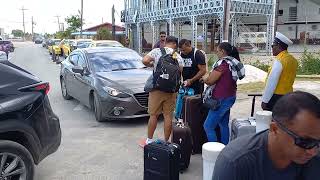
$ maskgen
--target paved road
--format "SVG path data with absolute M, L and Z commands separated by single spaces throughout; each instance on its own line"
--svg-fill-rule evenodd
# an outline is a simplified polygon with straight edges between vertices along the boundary
M 60 118 L 62 133 L 62 143 L 58 151 L 43 161 L 37 166 L 36 173 L 36 180 L 141 180 L 143 176 L 143 150 L 137 145 L 137 141 L 146 135 L 147 119 L 140 119 L 128 121 L 99 123 L 95 121 L 93 113 L 87 108 L 81 105 L 78 101 L 74 100 L 67 101 L 62 98 L 60 89 L 59 76 L 60 66 L 52 62 L 46 49 L 32 43 L 17 43 L 16 51 L 10 55 L 12 62 L 26 69 L 42 79 L 44 81 L 50 82 L 51 88 L 49 96 L 53 110 Z M 202 180 L 202 162 L 200 154 L 191 157 L 191 163 L 189 169 L 181 175 L 180 179 L 185 180 Z M 245 95 L 239 95 L 237 101 L 232 110 L 231 117 L 248 117 L 251 105 L 251 100 Z M 317 93 L 320 86 L 320 82 L 299 82 L 294 86 L 299 89 Z M 162 122 L 159 122 L 158 129 L 155 135 L 161 138 L 163 133 Z M 261 104 L 258 100 L 257 104 Z

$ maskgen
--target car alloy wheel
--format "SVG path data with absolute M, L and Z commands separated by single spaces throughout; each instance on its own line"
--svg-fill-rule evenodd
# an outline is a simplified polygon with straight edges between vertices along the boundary
M 26 168 L 25 164 L 22 159 L 14 154 L 8 153 L 0 153 L 1 165 L 1 169 L 0 180 L 9 180 L 13 179 L 20 180 L 26 180 Z
M 63 98 L 67 100 L 70 100 L 72 97 L 68 94 L 66 84 L 64 79 L 62 77 L 61 79 L 61 90 Z
M 15 142 L 11 141 L 1 140 L 0 143 L 0 180 L 32 180 L 34 175 L 34 162 L 32 157 L 29 151 L 23 146 Z

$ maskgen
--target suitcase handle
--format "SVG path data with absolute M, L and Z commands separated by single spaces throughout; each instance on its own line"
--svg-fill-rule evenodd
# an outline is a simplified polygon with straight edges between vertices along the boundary
M 249 97 L 253 97 L 252 101 L 251 112 L 251 116 L 252 118 L 254 114 L 255 104 L 256 97 L 259 96 L 259 97 L 263 95 L 260 93 L 254 93 L 252 94 L 248 94 Z

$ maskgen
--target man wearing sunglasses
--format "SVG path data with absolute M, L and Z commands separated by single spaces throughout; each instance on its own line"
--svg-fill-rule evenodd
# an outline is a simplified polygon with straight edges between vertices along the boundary
M 294 43 L 288 38 L 281 33 L 277 32 L 272 46 L 272 50 L 273 54 L 276 58 L 268 72 L 268 76 L 266 80 L 266 84 L 262 99 L 262 103 L 261 105 L 262 109 L 272 111 L 272 109 L 275 104 L 280 97 L 288 93 L 293 91 L 293 85 L 296 75 L 298 65 L 298 61 L 294 57 L 288 53 L 288 46 Z
M 319 152 L 320 148 L 320 100 L 316 97 L 308 93 L 299 91 L 290 93 L 280 98 L 273 109 L 273 120 L 270 125 L 270 129 L 254 135 L 240 137 L 228 144 L 221 152 L 215 164 L 213 180 L 304 180 L 319 179 L 319 168 L 313 167 L 320 164 Z

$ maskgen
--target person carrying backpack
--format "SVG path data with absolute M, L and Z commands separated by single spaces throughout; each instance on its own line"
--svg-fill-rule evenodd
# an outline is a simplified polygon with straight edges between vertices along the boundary
M 149 91 L 148 108 L 148 112 L 150 116 L 148 124 L 148 138 L 142 142 L 140 142 L 140 146 L 143 146 L 152 142 L 153 142 L 153 136 L 157 125 L 157 121 L 160 114 L 163 114 L 164 118 L 164 135 L 165 141 L 168 141 L 171 134 L 172 128 L 172 124 L 173 114 L 175 106 L 176 95 L 181 83 L 181 73 L 183 69 L 183 61 L 180 55 L 175 51 L 178 45 L 178 41 L 176 37 L 168 36 L 166 39 L 166 43 L 164 48 L 156 48 L 147 54 L 143 59 L 143 64 L 149 67 L 153 67 L 153 90 Z
M 192 47 L 190 41 L 186 39 L 181 39 L 179 43 L 179 49 L 181 53 L 181 57 L 183 58 L 184 62 L 184 66 L 182 75 L 183 77 L 184 84 L 185 86 L 193 89 L 195 94 L 199 94 L 203 93 L 204 85 L 204 83 L 199 81 L 206 73 L 207 71 L 207 67 L 205 54 L 203 51 Z

